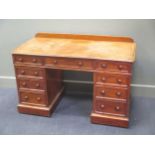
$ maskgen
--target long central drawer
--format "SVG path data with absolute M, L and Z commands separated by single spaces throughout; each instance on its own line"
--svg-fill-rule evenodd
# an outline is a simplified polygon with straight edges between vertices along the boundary
M 69 69 L 67 68 L 72 69 L 81 69 L 92 70 L 94 69 L 93 62 L 94 61 L 88 60 L 79 59 L 65 58 L 52 58 L 54 57 L 50 58 L 48 57 L 44 59 L 44 62 L 46 66 L 51 66 L 55 68 L 60 67 L 60 68 Z

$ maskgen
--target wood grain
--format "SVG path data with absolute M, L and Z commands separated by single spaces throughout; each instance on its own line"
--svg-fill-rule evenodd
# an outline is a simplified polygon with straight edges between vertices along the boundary
M 93 35 L 86 35 L 82 34 L 84 35 L 78 34 L 55 34 L 45 33 L 41 32 L 43 33 L 38 33 L 34 36 L 40 38 L 56 38 L 71 39 L 79 39 L 86 40 L 101 41 L 111 41 L 126 42 L 133 42 L 135 41 L 131 38 L 127 37 L 119 37 L 109 36 Z
M 94 36 L 70 35 L 55 35 L 49 34 L 49 38 L 48 35 L 38 35 L 20 46 L 14 50 L 14 54 L 36 55 L 37 56 L 56 56 L 63 57 L 80 58 L 108 60 L 121 61 L 134 62 L 135 60 L 135 44 L 132 39 L 125 38 L 121 37 L 116 37 L 96 36 L 92 37 Z M 65 36 L 69 38 L 66 39 Z
M 130 103 L 129 101 L 130 97 L 130 85 L 132 74 L 132 65 L 135 60 L 135 44 L 133 39 L 125 37 L 98 36 L 88 35 L 58 34 L 37 33 L 34 38 L 20 46 L 13 52 L 13 59 L 17 84 L 19 98 L 18 111 L 22 113 L 39 115 L 44 116 L 49 116 L 54 110 L 62 96 L 64 87 L 62 82 L 63 74 L 63 70 L 67 70 L 91 72 L 93 73 L 93 80 L 94 84 L 93 88 L 93 104 L 90 118 L 92 123 L 103 124 L 124 127 L 128 127 L 129 123 Z

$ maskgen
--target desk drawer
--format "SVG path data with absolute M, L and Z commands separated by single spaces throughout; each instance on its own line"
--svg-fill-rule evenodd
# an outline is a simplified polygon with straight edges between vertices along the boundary
M 43 63 L 42 64 L 42 59 L 40 57 L 34 56 L 29 56 L 19 55 L 15 55 L 14 58 L 14 62 L 18 64 L 19 63 L 23 64 L 38 65 L 42 65 Z
M 45 90 L 45 84 L 44 80 L 38 79 L 31 79 L 23 78 L 25 79 L 21 78 L 23 79 L 17 79 L 19 88 L 21 88 L 25 89 L 23 88 L 28 89 L 34 89 L 41 90 Z
M 41 94 L 37 93 L 33 92 L 34 93 L 30 92 L 20 91 L 20 100 L 22 103 L 31 104 L 36 104 L 47 105 L 47 101 L 44 93 L 39 93 Z
M 17 76 L 21 77 L 22 76 L 28 76 L 39 77 L 43 77 L 44 75 L 44 73 L 42 69 L 31 67 L 32 68 L 26 67 L 16 67 L 16 72 Z
M 99 100 L 99 99 L 95 101 L 95 103 L 94 108 L 95 112 L 102 113 L 114 114 L 119 115 L 127 115 L 127 107 L 128 107 L 127 103 L 123 102 L 121 102 L 115 101 L 115 102 L 108 100 Z
M 99 98 L 106 98 L 121 99 L 127 99 L 128 95 L 128 90 L 127 88 L 117 87 L 119 88 L 114 87 L 104 86 L 98 85 L 100 86 L 95 86 L 95 96 Z
M 129 86 L 130 82 L 130 75 L 113 74 L 107 73 L 94 73 L 94 78 L 95 84 L 111 84 L 119 86 Z
M 69 69 L 82 69 L 80 70 L 85 69 L 92 70 L 93 68 L 93 61 L 89 60 L 76 59 L 75 57 L 75 59 L 71 58 L 45 58 L 45 65 L 50 66 L 56 67 L 57 69 L 57 67 Z
M 110 61 L 97 61 L 96 69 L 99 71 L 103 71 L 114 72 L 126 72 L 130 73 L 131 71 L 131 63 L 120 62 Z

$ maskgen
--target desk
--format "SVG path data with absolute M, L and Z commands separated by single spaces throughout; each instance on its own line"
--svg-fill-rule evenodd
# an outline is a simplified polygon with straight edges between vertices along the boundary
M 15 70 L 18 92 L 19 98 L 18 111 L 22 113 L 39 115 L 44 116 L 50 116 L 62 95 L 64 88 L 62 78 L 63 70 L 84 71 L 93 73 L 93 102 L 92 111 L 90 117 L 92 123 L 112 125 L 123 127 L 128 127 L 129 122 L 130 94 L 130 86 L 132 65 L 135 60 L 135 43 L 131 38 L 123 37 L 100 36 L 86 35 L 59 34 L 37 33 L 35 37 L 15 49 L 13 53 L 13 59 Z

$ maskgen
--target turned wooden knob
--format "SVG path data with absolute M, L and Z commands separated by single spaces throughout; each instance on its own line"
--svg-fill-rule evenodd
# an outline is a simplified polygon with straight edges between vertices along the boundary
M 121 107 L 117 106 L 116 105 L 115 110 L 119 111 L 121 109 L 119 108 Z
M 25 71 L 23 70 L 22 69 L 21 74 L 25 74 Z
M 35 71 L 34 74 L 35 75 L 37 76 L 38 75 L 38 71 Z
M 38 59 L 34 58 L 33 57 L 32 62 L 36 63 L 34 62 L 37 62 L 37 60 Z
M 118 84 L 119 83 L 122 83 L 122 80 L 121 79 L 117 79 Z
M 54 60 L 53 63 L 56 64 L 57 64 L 57 60 Z
M 107 64 L 104 63 L 102 64 L 101 65 L 102 68 L 107 68 Z
M 105 91 L 103 89 L 101 92 L 102 95 L 105 95 Z
M 84 64 L 82 62 L 78 62 L 78 65 L 81 66 Z
M 41 98 L 39 97 L 37 97 L 37 101 L 41 101 Z
M 101 81 L 102 80 L 104 83 L 106 81 L 106 77 L 102 77 Z
M 99 106 L 103 109 L 106 107 L 104 106 L 106 105 L 102 104 Z
M 28 100 L 28 96 L 24 96 L 24 99 L 27 100 Z
M 26 86 L 26 82 L 24 82 L 23 81 L 22 86 Z
M 122 95 L 121 92 L 116 92 L 116 95 L 119 97 Z
M 120 70 L 124 68 L 122 67 L 124 66 L 120 65 L 118 67 Z
M 23 61 L 23 58 L 20 57 L 18 60 L 21 62 Z
M 36 83 L 35 87 L 36 85 L 36 88 L 40 87 L 40 84 L 38 83 Z

